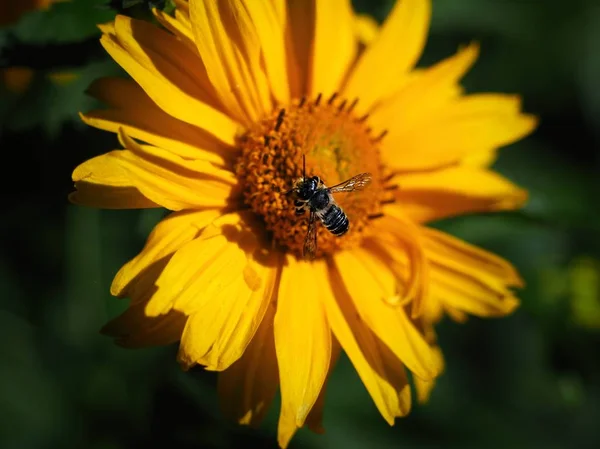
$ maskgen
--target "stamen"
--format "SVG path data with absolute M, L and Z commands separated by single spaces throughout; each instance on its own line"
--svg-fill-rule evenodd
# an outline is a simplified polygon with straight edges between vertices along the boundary
M 352 112 L 355 107 L 357 104 L 359 100 L 358 98 L 355 98 L 352 102 L 347 110 L 347 114 L 348 113 Z
M 318 106 L 320 103 L 322 97 L 322 93 L 319 93 L 316 98 L 314 104 L 316 106 Z
M 370 114 L 368 113 L 366 113 L 366 114 L 357 119 L 357 122 L 361 123 L 365 122 L 368 118 Z
M 337 98 L 338 94 L 337 92 L 334 92 L 331 96 L 328 101 L 328 104 L 331 105 L 335 100 Z
M 388 130 L 383 130 L 378 137 L 373 140 L 374 143 L 378 143 L 379 142 L 388 134 Z
M 283 122 L 283 121 L 285 114 L 285 110 L 286 109 L 282 108 L 279 113 L 276 120 L 276 124 L 274 128 L 275 131 L 279 131 L 280 128 Z
M 302 108 L 303 107 L 305 103 L 307 98 L 305 97 L 307 96 L 302 96 L 298 105 L 299 108 Z
M 390 173 L 390 174 L 382 178 L 382 182 L 385 183 L 387 183 L 393 179 L 395 175 L 395 173 Z

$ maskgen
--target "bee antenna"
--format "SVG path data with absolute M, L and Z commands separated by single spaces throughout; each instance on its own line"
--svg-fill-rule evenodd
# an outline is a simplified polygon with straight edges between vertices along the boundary
M 303 154 L 303 179 L 306 179 L 306 167 L 305 154 Z

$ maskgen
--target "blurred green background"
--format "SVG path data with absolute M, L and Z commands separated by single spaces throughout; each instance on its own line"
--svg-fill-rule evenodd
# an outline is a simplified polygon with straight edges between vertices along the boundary
M 301 430 L 292 442 L 291 448 L 542 448 L 600 448 L 600 187 L 600 2 L 596 0 L 433 0 L 432 31 L 421 64 L 427 65 L 453 53 L 459 45 L 475 39 L 482 43 L 482 56 L 464 82 L 469 91 L 521 92 L 526 110 L 542 117 L 536 134 L 504 150 L 496 168 L 531 191 L 531 202 L 519 213 L 472 216 L 440 223 L 440 227 L 508 258 L 520 269 L 528 284 L 521 294 L 523 305 L 512 317 L 498 320 L 470 319 L 465 325 L 444 321 L 439 328 L 440 340 L 448 366 L 427 406 L 416 406 L 411 414 L 390 429 L 380 417 L 346 357 L 341 359 L 329 385 L 325 416 L 326 435 L 318 436 Z M 138 252 L 161 211 L 100 211 L 68 205 L 71 171 L 79 162 L 117 146 L 116 136 L 83 126 L 76 115 L 95 106 L 83 91 L 95 77 L 121 72 L 101 49 L 95 24 L 110 20 L 116 10 L 98 8 L 104 1 L 76 0 L 22 16 L 17 23 L 0 28 L 0 64 L 4 67 L 25 67 L 29 82 L 15 88 L 10 72 L 2 70 L 0 125 L 2 218 L 0 224 L 0 448 L 207 448 L 276 447 L 276 403 L 260 430 L 241 428 L 219 417 L 214 374 L 198 370 L 183 374 L 175 361 L 176 347 L 135 350 L 121 349 L 97 332 L 102 324 L 125 307 L 127 302 L 110 297 L 109 284 L 119 267 Z M 383 20 L 391 6 L 391 0 L 355 0 L 355 8 Z M 139 16 L 148 12 L 138 5 L 128 13 Z

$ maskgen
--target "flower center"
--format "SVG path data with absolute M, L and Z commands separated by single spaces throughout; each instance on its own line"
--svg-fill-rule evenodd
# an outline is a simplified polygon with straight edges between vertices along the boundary
M 333 193 L 334 201 L 345 213 L 349 221 L 349 229 L 342 237 L 331 234 L 317 217 L 317 257 L 333 253 L 338 250 L 356 245 L 370 230 L 369 221 L 379 216 L 385 192 L 378 147 L 383 134 L 377 137 L 372 135 L 366 123 L 367 116 L 358 117 L 353 113 L 354 103 L 349 106 L 334 95 L 327 102 L 320 97 L 310 103 L 303 99 L 263 120 L 246 132 L 238 141 L 242 151 L 236 165 L 236 173 L 242 184 L 245 203 L 264 220 L 265 226 L 277 243 L 301 258 L 308 227 L 309 212 L 296 216 L 294 204 L 295 194 L 285 194 L 293 188 L 298 178 L 318 176 L 326 187 L 331 187 L 362 173 L 370 173 L 372 178 L 371 184 L 361 191 Z M 306 174 L 303 173 L 303 156 L 306 162 Z

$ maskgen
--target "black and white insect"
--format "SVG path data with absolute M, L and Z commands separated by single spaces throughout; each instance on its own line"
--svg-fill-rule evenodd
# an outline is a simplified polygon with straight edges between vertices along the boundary
M 316 253 L 317 245 L 317 218 L 321 221 L 328 231 L 339 237 L 348 232 L 350 224 L 347 216 L 343 210 L 335 201 L 332 194 L 342 192 L 350 192 L 362 190 L 371 183 L 372 177 L 370 173 L 361 173 L 339 184 L 328 188 L 318 176 L 306 177 L 306 163 L 305 158 L 303 154 L 303 172 L 302 177 L 296 180 L 293 188 L 285 194 L 295 194 L 295 214 L 299 216 L 304 214 L 307 209 L 310 213 L 307 233 L 304 241 L 303 254 L 305 258 L 313 259 Z

